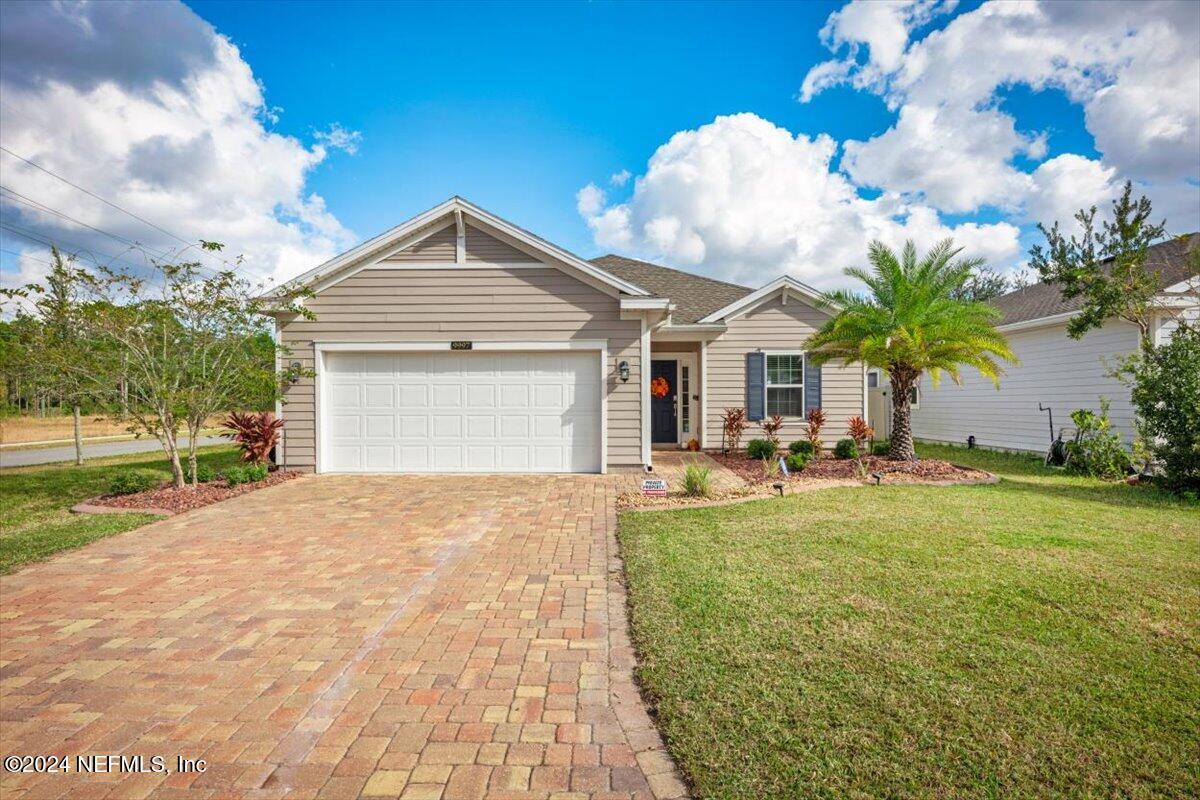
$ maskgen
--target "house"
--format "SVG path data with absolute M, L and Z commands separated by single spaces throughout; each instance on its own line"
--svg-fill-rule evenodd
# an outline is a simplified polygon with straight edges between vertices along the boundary
M 1098 409 L 1101 396 L 1110 401 L 1110 419 L 1127 444 L 1135 438 L 1134 415 L 1128 388 L 1109 374 L 1121 357 L 1137 350 L 1139 330 L 1132 324 L 1114 318 L 1077 341 L 1067 336 L 1066 323 L 1082 305 L 1080 299 L 1064 300 L 1058 288 L 1040 282 L 992 300 L 1003 314 L 999 325 L 1021 363 L 1006 368 L 998 389 L 974 370 L 964 370 L 962 386 L 946 378 L 936 389 L 925 376 L 915 393 L 912 417 L 914 436 L 920 440 L 965 444 L 972 435 L 978 446 L 1017 451 L 1046 452 L 1051 440 L 1050 413 L 1056 433 L 1062 429 L 1073 432 L 1069 413 L 1080 408 Z M 1156 301 L 1154 336 L 1159 342 L 1170 336 L 1181 317 L 1200 318 L 1199 285 L 1188 254 L 1200 245 L 1200 234 L 1192 234 L 1151 246 L 1146 264 L 1160 274 L 1161 292 Z M 868 375 L 871 410 L 877 420 L 887 406 L 887 378 L 873 373 Z M 878 429 L 886 436 L 887 419 Z
M 721 414 L 726 407 L 746 407 L 754 419 L 775 412 L 785 416 L 784 440 L 802 436 L 806 410 L 821 405 L 830 419 L 827 440 L 844 434 L 845 419 L 865 411 L 864 369 L 833 363 L 817 368 L 805 359 L 802 343 L 829 313 L 816 307 L 814 289 L 786 276 L 755 290 L 636 260 L 612 256 L 587 261 L 457 196 L 294 279 L 283 290 L 310 290 L 302 300 L 316 319 L 275 311 L 277 340 L 291 352 L 283 358 L 314 375 L 288 386 L 280 412 L 286 423 L 278 460 L 290 468 L 323 472 L 603 472 L 611 467 L 652 469 L 654 447 L 684 447 L 694 438 L 705 449 L 722 446 Z

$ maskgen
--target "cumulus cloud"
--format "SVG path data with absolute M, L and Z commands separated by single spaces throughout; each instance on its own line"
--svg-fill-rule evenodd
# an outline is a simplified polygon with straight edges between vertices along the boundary
M 866 200 L 849 180 L 831 166 L 839 147 L 831 137 L 796 135 L 752 113 L 718 117 L 710 124 L 677 133 L 654 153 L 628 202 L 608 204 L 603 192 L 590 183 L 577 195 L 578 206 L 598 245 L 696 269 L 711 276 L 755 286 L 786 272 L 819 286 L 844 285 L 841 269 L 864 261 L 866 244 L 874 238 L 898 246 L 910 238 L 923 248 L 951 235 L 972 253 L 994 261 L 1009 261 L 1017 254 L 1019 229 L 1010 223 L 945 225 L 933 208 L 893 194 Z
M 912 30 L 938 10 L 925 8 L 913 23 L 903 10 L 857 0 L 830 16 L 823 39 L 840 57 L 812 68 L 802 85 L 801 100 L 807 100 L 831 85 L 846 83 L 879 94 L 899 114 L 893 127 L 866 142 L 846 142 L 848 174 L 861 185 L 920 196 L 938 209 L 962 213 L 987 206 L 1008 210 L 1026 204 L 1028 214 L 1044 208 L 1045 187 L 1014 164 L 1014 156 L 1045 157 L 1044 133 L 1019 131 L 1012 116 L 1002 110 L 1001 90 L 1016 85 L 1060 91 L 1084 109 L 1086 124 L 1104 161 L 1090 170 L 1115 170 L 1115 177 L 1135 179 L 1154 196 L 1174 197 L 1190 180 L 1194 199 L 1176 224 L 1191 230 L 1200 222 L 1200 193 L 1193 188 L 1200 175 L 1200 74 L 1200 6 L 1192 2 L 1104 3 L 1038 2 L 987 2 L 918 40 L 909 40 Z M 1082 183 L 1097 194 L 1077 198 L 1076 208 L 1107 196 L 1107 181 Z M 892 22 L 873 31 L 860 20 L 890 14 Z M 870 47 L 871 58 L 864 61 L 857 52 L 860 47 Z
M 312 170 L 335 150 L 354 152 L 361 136 L 336 124 L 314 135 L 311 145 L 269 130 L 273 110 L 236 46 L 180 3 L 32 3 L 8 2 L 0 5 L 0 128 L 6 148 L 188 241 L 213 239 L 227 243 L 227 253 L 245 255 L 244 274 L 263 279 L 285 280 L 349 247 L 355 238 L 306 186 Z M 18 248 L 29 257 L 19 263 L 23 275 L 46 256 L 43 241 L 53 241 L 100 262 L 121 254 L 123 263 L 136 263 L 145 256 L 125 243 L 84 226 L 106 231 L 156 254 L 179 249 L 181 242 L 8 154 L 0 153 L 5 186 L 34 202 L 23 202 L 6 191 L 3 200 L 5 250 Z M 85 225 L 48 212 L 54 209 Z

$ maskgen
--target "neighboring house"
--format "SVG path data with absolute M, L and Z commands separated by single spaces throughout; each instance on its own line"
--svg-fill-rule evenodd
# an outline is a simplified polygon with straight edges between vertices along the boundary
M 936 389 L 925 376 L 918 388 L 913 417 L 914 436 L 921 440 L 965 444 L 971 435 L 980 447 L 1045 453 L 1051 441 L 1048 414 L 1038 406 L 1052 408 L 1055 428 L 1074 432 L 1069 414 L 1079 408 L 1098 409 L 1100 397 L 1108 398 L 1113 425 L 1128 444 L 1135 435 L 1129 389 L 1109 374 L 1122 356 L 1137 350 L 1138 332 L 1134 325 L 1113 318 L 1078 341 L 1067 336 L 1066 323 L 1083 304 L 1078 300 L 1065 301 L 1057 287 L 1040 283 L 1010 293 L 992 301 L 1003 313 L 999 327 L 1006 335 L 1021 364 L 1006 367 L 998 389 L 972 369 L 965 370 L 961 387 L 946 377 Z M 1170 336 L 1180 317 L 1198 318 L 1196 277 L 1189 266 L 1188 253 L 1200 244 L 1200 233 L 1151 246 L 1147 264 L 1161 275 L 1161 291 L 1156 304 L 1155 335 L 1158 342 Z M 868 380 L 879 387 L 869 389 L 871 412 L 877 416 L 886 406 L 888 388 L 885 375 L 868 375 Z M 886 437 L 888 419 L 875 427 Z
M 316 373 L 288 387 L 281 413 L 286 422 L 279 460 L 291 468 L 330 472 L 603 472 L 611 466 L 651 468 L 654 446 L 683 447 L 694 437 L 703 448 L 721 447 L 723 408 L 747 407 L 753 418 L 777 412 L 786 416 L 785 441 L 802 436 L 807 409 L 822 405 L 829 419 L 827 440 L 844 435 L 846 418 L 865 412 L 864 369 L 831 364 L 816 368 L 804 359 L 803 342 L 829 314 L 814 307 L 815 291 L 788 277 L 754 290 L 615 255 L 588 262 L 462 199 L 455 197 L 293 280 L 284 290 L 307 287 L 314 295 L 303 300 L 316 320 L 275 312 L 277 337 L 291 352 L 284 358 Z M 652 397 L 651 382 L 663 378 L 667 393 Z

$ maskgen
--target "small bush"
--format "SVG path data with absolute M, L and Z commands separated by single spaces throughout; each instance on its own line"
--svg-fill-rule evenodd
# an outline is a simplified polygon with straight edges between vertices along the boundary
M 855 443 L 852 439 L 846 438 L 838 441 L 834 449 L 834 454 L 837 459 L 854 459 L 858 457 L 858 449 Z
M 802 453 L 792 453 L 786 457 L 786 464 L 790 472 L 798 472 L 804 469 L 811 458 L 810 455 Z
M 215 480 L 216 476 L 216 472 L 211 466 L 203 464 L 198 464 L 196 470 L 196 483 L 206 483 Z M 185 479 L 189 484 L 193 482 L 190 472 Z
M 119 495 L 127 495 L 150 490 L 157 487 L 162 481 L 161 474 L 145 470 L 127 470 L 114 475 L 109 487 L 110 494 Z
M 247 482 L 258 482 L 263 480 L 267 477 L 268 471 L 268 466 L 264 463 L 258 463 L 245 467 L 247 478 Z
M 255 412 L 247 413 L 231 412 L 225 422 L 225 426 L 233 430 L 233 434 L 225 434 L 235 440 L 241 449 L 241 460 L 253 464 L 265 464 L 271 451 L 278 444 L 281 430 L 284 424 L 282 420 L 276 419 L 272 412 Z
M 1129 471 L 1131 464 L 1129 453 L 1123 448 L 1120 435 L 1111 429 L 1108 400 L 1101 398 L 1101 409 L 1099 414 L 1089 409 L 1079 409 L 1070 414 L 1077 430 L 1075 440 L 1067 443 L 1067 466 L 1070 471 L 1108 480 L 1119 480 Z
M 798 440 L 790 443 L 789 448 L 790 453 L 797 455 L 803 455 L 809 457 L 815 456 L 815 449 L 812 442 L 805 440 Z
M 233 487 L 248 482 L 249 478 L 247 474 L 247 468 L 242 466 L 232 466 L 225 469 L 223 475 L 229 487 Z
M 890 443 L 886 440 L 879 440 L 872 443 L 870 452 L 874 456 L 884 456 L 888 455 L 890 447 Z
M 695 464 L 691 464 L 686 467 L 683 480 L 684 488 L 684 494 L 690 497 L 708 497 L 711 493 L 711 468 Z
M 777 445 L 772 441 L 765 439 L 751 439 L 747 445 L 747 454 L 749 458 L 760 460 L 773 458 L 777 451 Z

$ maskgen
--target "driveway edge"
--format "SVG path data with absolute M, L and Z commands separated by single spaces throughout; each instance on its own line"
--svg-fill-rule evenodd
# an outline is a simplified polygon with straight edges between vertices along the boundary
M 624 578 L 624 567 L 617 535 L 618 515 L 614 496 L 609 496 L 607 504 L 607 591 L 608 599 L 609 691 L 612 707 L 656 800 L 677 800 L 691 796 L 681 773 L 671 756 L 651 716 L 635 678 L 636 655 L 631 638 L 627 590 Z

